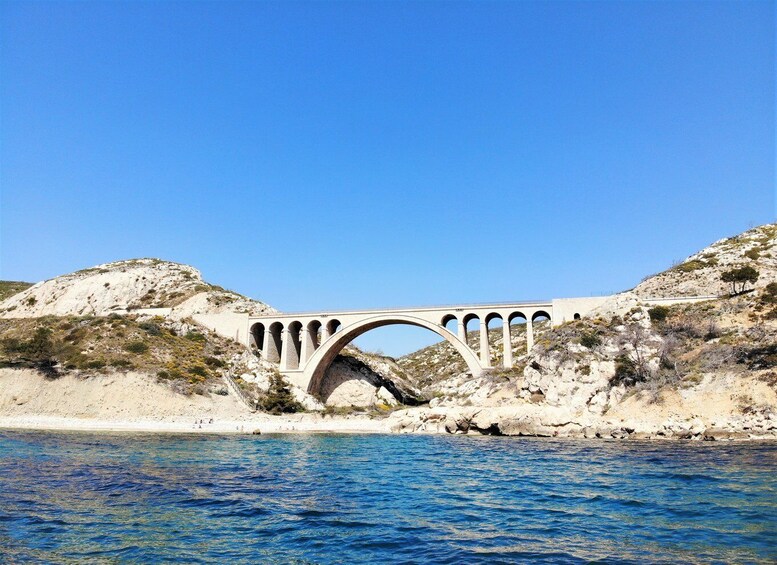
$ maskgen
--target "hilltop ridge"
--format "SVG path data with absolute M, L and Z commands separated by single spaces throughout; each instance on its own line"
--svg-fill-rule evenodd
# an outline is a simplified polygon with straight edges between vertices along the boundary
M 37 283 L 16 293 L 0 302 L 0 318 L 32 318 L 44 316 L 103 316 L 128 313 L 150 309 L 169 308 L 171 318 L 182 319 L 197 313 L 243 312 L 258 315 L 277 311 L 261 302 L 205 282 L 198 270 L 191 266 L 158 259 L 145 258 L 118 261 L 99 265 Z
M 681 262 L 662 272 L 647 277 L 631 291 L 641 298 L 659 298 L 675 296 L 714 295 L 723 295 L 728 293 L 727 284 L 721 281 L 721 275 L 724 271 L 741 266 L 751 266 L 760 272 L 760 277 L 753 286 L 758 289 L 767 285 L 770 281 L 777 280 L 777 223 L 758 226 L 737 235 L 721 239 L 691 255 Z

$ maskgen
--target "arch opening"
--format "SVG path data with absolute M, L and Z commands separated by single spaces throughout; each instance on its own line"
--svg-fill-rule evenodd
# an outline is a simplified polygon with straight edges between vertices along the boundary
M 338 332 L 335 338 L 325 343 L 313 354 L 306 368 L 306 374 L 309 378 L 307 388 L 309 393 L 319 396 L 322 390 L 322 386 L 327 370 L 344 347 L 360 336 L 376 328 L 394 325 L 407 325 L 425 328 L 437 334 L 450 343 L 463 358 L 470 372 L 474 375 L 480 375 L 481 367 L 474 352 L 470 349 L 454 334 L 443 332 L 437 324 L 433 324 L 424 320 L 405 315 L 394 315 L 396 316 L 384 317 L 380 316 L 352 324 Z
M 262 352 L 264 347 L 265 332 L 265 328 L 264 324 L 260 323 L 256 323 L 251 326 L 250 333 L 250 338 L 249 345 L 254 348 L 260 352 Z
M 340 330 L 342 325 L 340 321 L 336 319 L 332 319 L 327 322 L 325 326 L 325 335 L 324 339 L 325 339 L 333 335 Z
M 471 313 L 464 316 L 463 321 L 463 336 L 460 336 L 467 346 L 471 346 L 470 339 L 472 331 L 475 331 L 475 326 L 479 332 L 480 328 L 480 318 L 475 314 Z M 474 327 L 471 331 L 470 327 Z M 471 323 L 476 320 L 476 323 Z
M 287 369 L 298 369 L 300 365 L 301 351 L 301 336 L 302 324 L 298 321 L 293 321 L 288 326 L 285 336 L 287 343 L 284 344 L 284 351 Z
M 540 310 L 533 313 L 532 318 L 532 322 L 536 323 L 539 322 L 546 322 L 551 320 L 550 316 L 546 311 Z
M 486 343 L 488 347 L 490 364 L 496 367 L 503 365 L 504 356 L 503 347 L 504 349 L 503 328 L 503 318 L 501 314 L 497 312 L 491 312 L 486 317 L 486 322 L 484 328 L 486 335 Z
M 440 324 L 453 334 L 457 334 L 458 330 L 458 320 L 456 316 L 452 314 L 448 314 L 443 317 Z
M 575 320 L 579 320 L 581 319 L 581 315 L 578 313 L 574 313 L 573 318 Z
M 267 342 L 267 347 L 264 353 L 267 361 L 275 363 L 279 363 L 281 359 L 281 355 L 283 350 L 283 342 L 282 338 L 283 330 L 283 324 L 279 322 L 274 322 L 268 327 Z
M 317 320 L 312 320 L 307 325 L 305 339 L 303 346 L 304 353 L 302 362 L 306 362 L 315 350 L 320 346 L 321 340 L 320 334 L 322 326 L 321 322 Z
M 523 312 L 517 311 L 512 313 L 508 316 L 508 320 L 510 327 L 510 333 L 513 358 L 527 353 L 527 344 L 528 334 L 527 317 Z

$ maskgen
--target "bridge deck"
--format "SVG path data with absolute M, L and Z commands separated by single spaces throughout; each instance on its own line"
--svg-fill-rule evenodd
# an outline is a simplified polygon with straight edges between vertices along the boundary
M 425 306 L 419 306 L 388 308 L 349 310 L 286 312 L 257 316 L 250 316 L 250 320 L 302 317 L 330 317 L 389 313 L 412 312 L 457 311 L 492 309 L 504 309 L 534 307 L 552 308 L 552 302 L 545 300 L 540 301 L 532 301 L 489 303 L 460 304 Z

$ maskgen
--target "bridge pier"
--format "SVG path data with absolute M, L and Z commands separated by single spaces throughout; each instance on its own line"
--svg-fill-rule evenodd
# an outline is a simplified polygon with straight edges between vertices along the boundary
M 526 321 L 527 351 L 527 355 L 533 347 L 534 342 L 533 328 L 532 321 L 529 317 Z
M 507 369 L 512 368 L 512 349 L 510 325 L 508 318 L 504 318 L 502 326 L 503 338 L 503 367 Z
M 299 337 L 302 329 L 293 323 L 286 326 L 283 331 L 283 341 L 280 370 L 283 371 L 299 369 L 300 365 L 301 344 Z
M 480 362 L 483 368 L 487 368 L 491 366 L 490 359 L 490 350 L 488 336 L 488 326 L 485 318 L 480 320 Z
M 274 363 L 278 363 L 281 361 L 282 341 L 282 326 L 278 321 L 269 326 L 265 333 L 265 343 L 262 351 L 265 360 Z
M 319 346 L 318 339 L 318 328 L 307 326 L 303 326 L 301 333 L 301 345 L 300 366 L 304 365 L 310 358 L 313 353 Z

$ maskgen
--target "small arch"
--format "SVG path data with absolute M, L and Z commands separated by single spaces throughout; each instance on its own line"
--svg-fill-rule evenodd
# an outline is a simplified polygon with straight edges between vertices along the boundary
M 332 319 L 327 322 L 326 327 L 328 336 L 332 335 L 341 329 L 342 325 L 340 321 L 336 319 Z
M 508 322 L 510 326 L 510 334 L 513 357 L 523 355 L 526 351 L 527 329 L 527 316 L 521 311 L 510 312 L 508 318 Z
M 282 338 L 283 330 L 283 324 L 280 322 L 273 322 L 268 329 L 269 335 L 267 351 L 265 353 L 266 360 L 275 363 L 279 363 L 281 359 L 281 355 L 283 351 L 283 342 Z
M 578 313 L 574 313 L 573 318 L 575 320 L 579 320 L 581 319 L 581 315 Z
M 497 346 L 497 342 L 502 340 L 502 335 L 503 315 L 497 312 L 491 312 L 484 317 L 486 321 L 481 330 L 486 332 L 486 336 L 489 344 L 489 358 L 492 366 L 501 366 L 503 362 L 503 357 L 502 348 Z M 495 330 L 492 335 L 491 330 Z
M 526 323 L 528 317 L 523 313 L 519 311 L 516 311 L 511 313 L 508 317 L 508 321 L 510 324 L 517 323 Z
M 318 348 L 320 344 L 320 335 L 322 324 L 319 320 L 311 320 L 307 325 L 308 338 L 311 345 L 314 350 Z
M 501 314 L 497 312 L 492 312 L 488 314 L 487 315 L 485 319 L 486 321 L 486 326 L 490 326 L 492 321 L 499 319 L 501 323 L 502 319 L 503 319 Z
M 464 342 L 468 345 L 470 345 L 470 324 L 473 320 L 477 320 L 478 324 L 478 332 L 480 328 L 480 318 L 475 313 L 470 313 L 465 315 L 463 319 L 463 323 L 464 335 L 460 336 Z
M 252 348 L 256 348 L 260 353 L 263 349 L 264 345 L 265 327 L 263 323 L 256 323 L 251 326 L 250 333 L 249 344 Z
M 551 320 L 551 316 L 547 312 L 542 310 L 538 310 L 532 314 L 532 322 L 536 322 L 549 321 Z
M 456 329 L 455 331 L 456 324 L 453 325 L 455 329 L 451 330 L 449 328 L 449 324 L 452 322 L 458 322 L 458 320 L 456 316 L 452 314 L 447 314 L 442 318 L 441 322 L 441 326 L 445 327 L 454 333 L 455 333 Z

